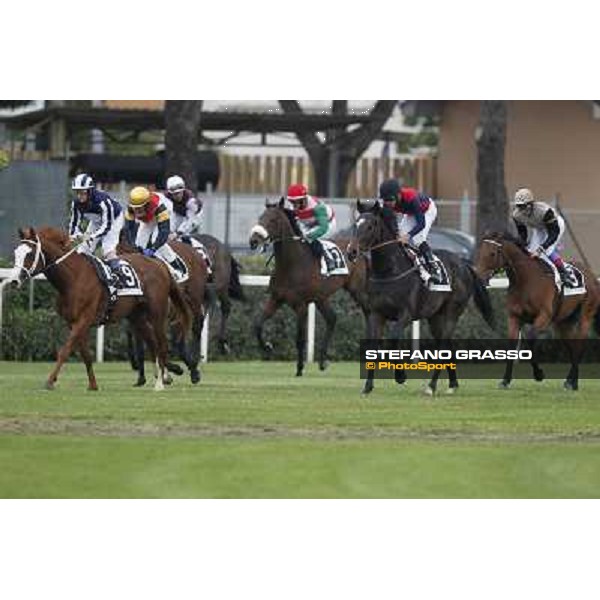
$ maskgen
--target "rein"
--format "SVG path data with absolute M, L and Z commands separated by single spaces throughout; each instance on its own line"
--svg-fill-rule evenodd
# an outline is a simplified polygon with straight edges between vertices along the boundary
M 49 270 L 51 268 L 57 266 L 65 260 L 77 250 L 84 242 L 79 243 L 52 263 L 47 263 L 45 255 L 42 249 L 42 244 L 40 239 L 36 232 L 36 241 L 28 239 L 21 239 L 19 243 L 31 244 L 35 249 L 35 256 L 31 266 L 29 269 L 24 266 L 19 266 L 20 270 L 25 272 L 26 279 L 31 279 L 34 274 L 42 274 Z M 37 268 L 40 257 L 45 265 L 36 273 L 35 272 Z

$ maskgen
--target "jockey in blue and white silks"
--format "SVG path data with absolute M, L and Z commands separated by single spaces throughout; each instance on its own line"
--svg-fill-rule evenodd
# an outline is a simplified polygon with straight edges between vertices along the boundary
M 93 254 L 100 243 L 102 256 L 112 268 L 118 271 L 119 263 L 116 252 L 120 233 L 124 223 L 124 214 L 121 205 L 107 193 L 96 189 L 93 179 L 88 175 L 84 173 L 78 175 L 73 179 L 71 189 L 77 194 L 71 205 L 71 216 L 69 226 L 69 235 L 72 240 L 83 239 L 77 251 L 79 253 Z M 86 231 L 82 232 L 81 226 L 84 219 L 88 222 Z

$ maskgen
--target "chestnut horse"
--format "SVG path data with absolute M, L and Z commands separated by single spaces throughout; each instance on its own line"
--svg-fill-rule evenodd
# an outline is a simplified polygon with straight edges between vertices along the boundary
M 47 379 L 45 386 L 48 391 L 54 389 L 61 367 L 76 347 L 86 366 L 90 391 L 98 388 L 88 344 L 88 334 L 91 327 L 104 317 L 108 303 L 108 291 L 100 280 L 90 259 L 73 251 L 69 238 L 62 230 L 46 227 L 36 230 L 31 227 L 19 231 L 19 242 L 15 250 L 15 265 L 12 280 L 19 285 L 42 272 L 59 293 L 57 304 L 58 313 L 68 322 L 70 330 L 67 340 L 58 353 L 57 363 Z M 140 255 L 123 255 L 135 270 L 140 280 L 144 295 L 118 297 L 108 314 L 108 322 L 114 322 L 127 317 L 137 333 L 147 343 L 155 366 L 155 390 L 162 390 L 166 372 L 167 348 L 166 330 L 169 301 L 171 299 L 180 320 L 181 334 L 185 335 L 190 326 L 190 315 L 188 306 L 165 265 Z
M 352 267 L 349 263 L 350 271 L 348 275 L 332 275 L 324 278 L 320 273 L 320 261 L 314 255 L 298 228 L 293 213 L 284 207 L 285 202 L 283 198 L 274 204 L 267 201 L 265 210 L 252 230 L 249 242 L 252 250 L 270 243 L 274 244 L 275 269 L 269 284 L 269 297 L 254 324 L 255 334 L 262 349 L 268 356 L 272 350 L 272 344 L 263 339 L 263 325 L 282 305 L 287 304 L 295 311 L 297 319 L 296 345 L 297 353 L 297 366 L 296 375 L 301 377 L 304 366 L 304 352 L 306 344 L 306 331 L 308 304 L 313 301 L 326 321 L 326 330 L 320 350 L 319 359 L 319 366 L 322 371 L 327 367 L 328 361 L 327 351 L 336 323 L 336 315 L 329 303 L 329 297 L 341 288 L 345 288 L 360 306 L 366 316 L 368 309 L 367 300 L 364 286 L 366 265 L 363 260 Z
M 176 347 L 178 353 L 188 368 L 191 382 L 196 385 L 201 379 L 201 374 L 199 366 L 200 358 L 201 337 L 205 316 L 205 306 L 207 295 L 207 283 L 208 275 L 206 263 L 194 248 L 188 244 L 173 240 L 168 243 L 187 265 L 189 279 L 177 285 L 192 315 L 192 335 L 190 343 L 186 345 L 185 341 L 180 335 Z M 144 339 L 136 336 L 134 347 L 135 359 L 132 364 L 138 372 L 138 378 L 136 386 L 143 386 L 146 382 L 144 367 Z M 118 247 L 119 255 L 122 256 L 124 252 L 136 253 L 129 255 L 140 256 L 140 254 L 122 239 Z M 183 372 L 178 365 L 168 362 L 166 367 L 179 375 Z M 154 263 L 161 264 L 159 258 L 151 258 Z
M 557 290 L 553 275 L 548 267 L 530 255 L 522 241 L 508 233 L 496 233 L 485 234 L 478 248 L 475 268 L 481 278 L 487 280 L 500 269 L 505 269 L 509 282 L 506 302 L 508 313 L 508 338 L 516 343 L 523 324 L 531 324 L 532 342 L 537 334 L 553 325 L 565 343 L 571 359 L 571 366 L 564 383 L 565 390 L 578 390 L 579 365 L 584 349 L 583 341 L 588 335 L 593 321 L 596 332 L 600 335 L 600 287 L 593 273 L 584 265 L 573 263 L 585 276 L 586 293 L 566 297 Z M 500 387 L 508 388 L 512 380 L 513 361 L 508 360 Z M 535 379 L 540 380 L 545 376 L 536 362 L 532 361 Z

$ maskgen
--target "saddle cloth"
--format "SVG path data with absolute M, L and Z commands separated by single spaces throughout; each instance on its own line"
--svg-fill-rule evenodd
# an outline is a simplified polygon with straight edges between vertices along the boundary
M 419 271 L 419 274 L 424 284 L 429 291 L 440 292 L 447 292 L 452 291 L 450 276 L 444 263 L 437 255 L 433 254 L 434 262 L 436 269 L 436 274 L 432 276 L 426 268 L 423 260 L 417 252 L 409 247 L 408 252 Z
M 338 275 L 348 275 L 349 273 L 348 267 L 344 256 L 340 249 L 334 242 L 327 240 L 320 240 L 324 251 L 329 256 L 329 262 L 333 265 L 332 269 L 328 271 L 327 262 L 324 256 L 321 259 L 321 275 L 325 276 Z
M 124 296 L 143 296 L 143 291 L 139 277 L 132 265 L 127 261 L 119 258 L 120 272 L 117 277 L 113 277 L 113 271 L 107 263 L 94 255 L 84 254 L 92 263 L 96 270 L 98 276 L 104 285 L 111 290 L 114 286 L 117 297 Z
M 570 280 L 568 284 L 563 284 L 557 269 L 553 262 L 549 259 L 542 257 L 540 259 L 546 266 L 550 268 L 554 279 L 556 288 L 560 294 L 561 290 L 564 296 L 572 296 L 586 293 L 585 278 L 582 272 L 572 264 L 565 261 L 565 268 L 570 276 Z
M 212 263 L 210 257 L 206 248 L 200 241 L 190 236 L 182 236 L 181 241 L 185 243 L 189 243 L 196 251 L 202 258 L 205 262 L 207 267 L 208 275 L 212 274 Z

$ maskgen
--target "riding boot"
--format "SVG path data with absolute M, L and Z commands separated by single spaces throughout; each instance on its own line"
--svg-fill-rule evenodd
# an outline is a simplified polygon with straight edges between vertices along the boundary
M 117 289 L 121 286 L 122 280 L 120 266 L 120 260 L 115 258 L 106 261 L 111 269 L 111 279 L 109 283 L 110 301 L 111 304 L 116 301 L 117 295 Z
M 418 248 L 420 254 L 425 262 L 425 267 L 429 273 L 434 279 L 438 279 L 438 274 L 437 265 L 433 256 L 431 249 L 426 241 L 420 244 Z
M 186 234 L 183 234 L 179 236 L 179 240 L 184 243 L 190 245 L 192 245 L 191 237 L 190 236 Z

